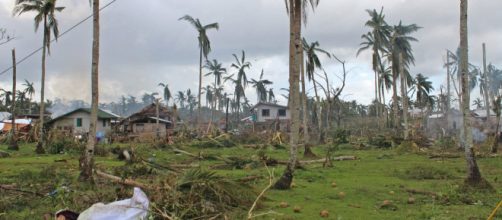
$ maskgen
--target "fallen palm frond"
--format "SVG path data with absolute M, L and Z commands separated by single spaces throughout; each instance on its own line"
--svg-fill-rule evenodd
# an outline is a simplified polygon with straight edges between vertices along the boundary
M 273 186 L 273 183 L 275 178 L 274 174 L 274 170 L 273 168 L 271 172 L 270 170 L 266 164 L 264 164 L 269 176 L 269 183 L 261 192 L 257 197 L 253 203 L 253 204 L 248 212 L 248 216 L 247 218 L 248 220 L 254 218 L 258 216 L 254 215 L 253 216 L 253 212 L 256 207 L 258 202 L 265 193 L 267 191 Z
M 124 179 L 117 176 L 116 176 L 102 172 L 103 171 L 96 170 L 96 172 L 95 172 L 97 176 L 111 180 L 111 181 L 125 185 L 133 186 L 135 187 L 139 187 L 143 189 L 151 189 L 154 187 L 129 179 Z

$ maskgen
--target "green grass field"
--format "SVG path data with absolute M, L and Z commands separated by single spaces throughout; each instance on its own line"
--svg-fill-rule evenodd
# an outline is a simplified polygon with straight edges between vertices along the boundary
M 495 206 L 502 198 L 502 157 L 479 158 L 478 162 L 483 175 L 492 185 L 495 191 L 464 191 L 460 189 L 465 175 L 465 162 L 462 158 L 442 159 L 430 159 L 426 154 L 398 154 L 393 150 L 338 150 L 335 155 L 356 155 L 358 160 L 334 162 L 334 167 L 323 168 L 321 164 L 312 164 L 296 171 L 294 181 L 294 188 L 286 191 L 269 190 L 255 214 L 271 211 L 275 214 L 264 215 L 257 219 L 321 219 L 319 215 L 321 210 L 327 210 L 331 219 L 486 219 Z M 0 190 L 0 219 L 41 219 L 45 213 L 51 213 L 64 208 L 81 211 L 95 202 L 109 202 L 129 196 L 130 188 L 121 186 L 102 180 L 98 181 L 99 187 L 83 185 L 77 182 L 78 170 L 78 155 L 72 154 L 44 155 L 40 156 L 34 155 L 34 144 L 24 144 L 19 152 L 10 152 L 6 150 L 6 146 L 0 146 L 0 150 L 6 151 L 12 155 L 8 158 L 0 158 L 0 184 L 13 184 L 24 190 L 35 191 L 45 194 L 66 185 L 70 190 L 59 190 L 55 196 L 37 196 L 10 191 Z M 135 149 L 135 154 L 159 164 L 172 164 L 190 161 L 204 168 L 222 162 L 216 159 L 197 161 L 185 155 L 175 154 L 170 150 L 138 145 Z M 241 147 L 203 149 L 184 146 L 183 150 L 204 156 L 237 157 L 248 159 L 256 159 L 258 150 Z M 240 169 L 216 169 L 217 173 L 231 179 L 237 179 L 247 176 L 260 175 L 264 177 L 249 183 L 249 187 L 258 192 L 268 184 L 268 174 L 263 166 Z M 103 157 L 96 157 L 97 168 L 112 173 L 114 169 L 124 166 L 125 162 L 118 160 L 114 154 Z M 275 149 L 268 147 L 263 152 L 274 159 L 283 160 L 287 159 L 287 149 Z M 277 179 L 281 174 L 284 166 L 271 167 Z M 410 194 L 409 190 L 433 192 L 435 196 L 420 194 Z M 153 183 L 163 175 L 150 175 L 145 182 Z M 317 155 L 324 155 L 324 147 L 313 148 Z M 390 201 L 389 207 L 380 207 L 384 200 Z M 289 207 L 282 208 L 278 205 L 285 201 Z M 415 199 L 414 204 L 407 204 L 410 197 Z M 501 210 L 495 219 L 502 219 Z M 243 214 L 250 207 L 242 207 Z M 293 210 L 296 206 L 300 208 L 299 213 Z M 334 181 L 337 187 L 331 186 Z

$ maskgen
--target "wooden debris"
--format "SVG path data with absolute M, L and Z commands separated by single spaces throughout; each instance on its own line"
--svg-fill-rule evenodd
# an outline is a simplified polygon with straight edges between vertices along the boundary
M 332 161 L 339 161 L 351 160 L 355 160 L 359 159 L 355 156 L 338 156 L 340 157 L 336 157 L 332 158 Z M 325 158 L 322 159 L 312 160 L 299 161 L 299 164 L 305 165 L 319 163 L 323 163 L 325 162 Z M 278 164 L 282 164 L 284 165 L 288 163 L 288 161 L 278 161 Z
M 45 195 L 37 192 L 35 192 L 24 190 L 17 188 L 16 187 L 16 186 L 12 184 L 13 185 L 6 185 L 0 184 L 0 189 L 9 191 L 13 191 L 22 193 L 36 195 L 36 196 L 45 197 Z
M 100 177 L 108 179 L 114 182 L 119 183 L 125 185 L 137 187 L 144 189 L 152 189 L 153 187 L 149 185 L 144 184 L 130 179 L 123 179 L 119 177 L 109 174 L 103 172 L 98 170 L 96 170 L 96 174 Z

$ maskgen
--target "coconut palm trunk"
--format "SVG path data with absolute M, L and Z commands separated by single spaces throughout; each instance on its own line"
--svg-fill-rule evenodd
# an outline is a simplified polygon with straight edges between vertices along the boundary
M 394 131 L 397 135 L 398 129 L 400 126 L 400 122 L 398 105 L 397 86 L 397 82 L 398 74 L 395 67 L 393 67 L 392 70 L 392 76 L 393 80 L 392 84 L 393 96 L 393 106 L 392 106 L 394 118 L 393 116 L 393 125 Z M 393 62 L 393 66 L 398 64 L 394 64 Z
M 93 178 L 92 173 L 93 172 L 94 160 L 93 158 L 96 141 L 96 132 L 99 97 L 99 87 L 98 83 L 99 69 L 99 39 L 100 35 L 99 16 L 99 0 L 93 0 L 93 33 L 92 56 L 91 79 L 92 100 L 91 103 L 91 111 L 89 133 L 86 147 L 84 152 L 80 161 L 80 174 L 79 179 L 82 181 L 93 182 Z
M 404 139 L 408 141 L 409 135 L 408 114 L 408 98 L 406 86 L 406 80 L 407 82 L 406 76 L 404 70 L 404 66 L 403 55 L 401 52 L 399 55 L 399 69 L 401 81 L 401 94 L 402 100 L 403 112 L 404 132 Z
M 491 151 L 491 153 L 496 154 L 498 150 L 498 145 L 500 137 L 499 135 L 499 131 L 501 114 L 501 96 L 497 96 L 497 97 L 494 102 L 494 107 L 493 109 L 495 110 L 497 123 L 496 125 L 496 129 L 494 135 L 494 140 L 492 144 Z
M 15 49 L 13 49 L 12 52 L 12 56 L 13 68 L 12 66 L 13 74 L 12 95 L 11 111 L 12 121 L 11 119 L 12 124 L 11 131 L 11 137 L 8 149 L 11 150 L 19 150 L 19 147 L 17 142 L 16 129 L 15 119 L 16 119 L 16 68 L 16 64 Z
M 304 59 L 303 58 L 304 54 L 302 50 L 301 59 L 301 76 L 302 94 L 302 98 L 303 122 L 303 131 L 304 153 L 304 157 L 315 157 L 316 155 L 312 152 L 311 147 L 309 131 L 308 118 L 308 114 L 307 99 L 308 99 L 306 91 L 306 87 L 305 85 L 306 83 Z
M 200 60 L 199 67 L 199 79 L 198 96 L 198 110 L 196 122 L 196 126 L 200 126 L 201 120 L 201 103 L 202 85 L 202 69 L 203 53 L 203 49 L 204 48 L 200 47 L 200 53 L 199 62 Z
M 289 60 L 290 63 L 289 68 L 289 80 L 290 92 L 289 107 L 291 114 L 290 151 L 288 163 L 281 177 L 274 185 L 274 189 L 289 189 L 291 185 L 297 161 L 297 157 L 300 123 L 299 104 L 300 96 L 299 91 L 300 65 L 302 49 L 301 33 L 302 11 L 302 0 L 289 0 L 290 18 L 290 37 Z
M 467 23 L 468 13 L 468 0 L 460 0 L 460 43 L 461 57 L 460 70 L 462 78 L 461 86 L 462 90 L 462 106 L 463 122 L 465 141 L 464 146 L 467 165 L 467 172 L 466 183 L 470 185 L 477 185 L 481 183 L 482 179 L 476 160 L 473 148 L 473 137 L 471 128 L 470 113 L 469 105 L 470 105 L 469 75 L 468 66 L 468 28 Z
M 44 154 L 45 152 L 45 133 L 44 129 L 45 103 L 45 85 L 46 69 L 47 37 L 48 31 L 46 27 L 47 27 L 47 16 L 45 16 L 44 19 L 44 27 L 42 55 L 42 64 L 41 85 L 41 89 L 40 93 L 41 97 L 40 99 L 39 124 L 39 137 L 35 152 L 38 154 Z

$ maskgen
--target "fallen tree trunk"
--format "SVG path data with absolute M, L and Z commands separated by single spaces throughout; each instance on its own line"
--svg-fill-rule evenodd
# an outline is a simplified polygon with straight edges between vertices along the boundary
M 461 158 L 461 156 L 457 154 L 452 154 L 444 153 L 442 154 L 433 154 L 429 155 L 429 159 L 444 158 Z
M 152 189 L 153 187 L 149 185 L 144 184 L 130 179 L 123 179 L 119 177 L 109 174 L 102 172 L 103 171 L 96 170 L 96 174 L 100 177 L 111 180 L 111 181 L 125 185 L 142 188 L 143 189 Z

